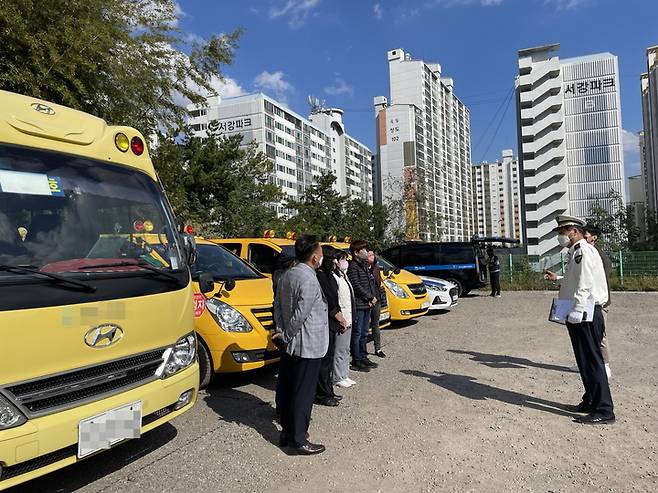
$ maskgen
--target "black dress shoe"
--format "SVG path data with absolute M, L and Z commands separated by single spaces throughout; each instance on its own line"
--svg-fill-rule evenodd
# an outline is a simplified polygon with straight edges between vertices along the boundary
M 320 444 L 313 444 L 309 442 L 304 445 L 300 447 L 293 449 L 292 452 L 301 455 L 313 455 L 321 453 L 325 451 L 325 446 Z
M 369 366 L 367 367 L 376 368 L 378 367 L 378 364 L 373 362 L 367 358 L 366 357 L 363 361 L 363 364 Z
M 339 405 L 339 401 L 332 397 L 328 397 L 330 398 L 319 399 L 315 399 L 314 403 L 317 404 L 326 406 L 331 407 L 335 407 Z
M 576 406 L 570 405 L 565 406 L 565 410 L 575 413 L 579 413 L 590 414 L 594 412 L 594 407 L 589 403 L 583 401 Z
M 355 361 L 350 365 L 350 369 L 354 371 L 365 372 L 369 372 L 371 368 L 364 364 L 359 361 Z
M 374 353 L 377 357 L 384 358 L 386 357 L 385 353 L 381 350 L 379 350 Z
M 593 413 L 586 416 L 576 418 L 575 421 L 582 424 L 591 424 L 595 425 L 600 424 L 611 424 L 615 422 L 615 418 L 614 414 L 608 415 L 602 415 L 597 413 Z

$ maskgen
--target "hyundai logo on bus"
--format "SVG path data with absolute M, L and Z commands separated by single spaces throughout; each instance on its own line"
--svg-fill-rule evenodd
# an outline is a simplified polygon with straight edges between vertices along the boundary
M 109 324 L 103 324 L 92 328 L 86 333 L 84 338 L 85 342 L 89 347 L 96 348 L 103 348 L 108 347 L 118 342 L 123 338 L 124 332 L 118 325 L 107 323 Z
M 56 111 L 52 108 L 44 104 L 40 103 L 34 103 L 30 105 L 34 110 L 47 115 L 54 115 Z

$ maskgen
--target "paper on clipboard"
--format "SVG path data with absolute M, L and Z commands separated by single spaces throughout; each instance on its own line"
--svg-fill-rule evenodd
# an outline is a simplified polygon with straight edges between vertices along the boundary
M 572 310 L 575 303 L 575 299 L 562 299 L 554 298 L 549 316 L 549 321 L 550 321 L 566 325 L 568 315 Z M 593 322 L 594 305 L 594 301 L 591 296 L 587 301 L 583 316 L 583 322 Z

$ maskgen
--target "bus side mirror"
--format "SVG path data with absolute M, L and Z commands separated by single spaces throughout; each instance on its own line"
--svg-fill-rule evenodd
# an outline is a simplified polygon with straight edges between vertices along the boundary
M 234 279 L 227 279 L 224 284 L 223 287 L 225 290 L 230 292 L 231 291 L 235 288 L 236 284 Z
M 390 276 L 392 272 L 390 268 L 386 268 L 383 270 L 384 276 L 388 278 Z
M 210 273 L 203 273 L 199 275 L 198 282 L 200 291 L 205 294 L 214 291 L 214 276 Z
M 399 267 L 396 267 L 393 272 L 396 275 L 400 274 L 401 270 Z
M 183 248 L 186 262 L 187 262 L 188 266 L 192 266 L 196 262 L 197 256 L 196 248 L 196 244 L 194 236 L 188 233 L 181 233 L 181 239 L 183 244 Z

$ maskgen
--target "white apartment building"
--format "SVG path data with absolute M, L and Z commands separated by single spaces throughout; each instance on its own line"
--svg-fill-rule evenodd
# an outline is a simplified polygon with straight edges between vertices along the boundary
M 658 213 L 658 45 L 646 49 L 647 67 L 647 72 L 641 75 L 641 93 L 643 120 L 643 153 L 644 157 L 643 172 L 645 191 L 645 201 L 650 214 L 655 217 Z
M 363 199 L 372 205 L 372 153 L 368 148 L 345 133 L 342 121 L 342 110 L 332 109 L 327 127 L 325 119 L 313 116 L 316 122 L 304 118 L 261 92 L 237 97 L 222 99 L 218 96 L 208 97 L 206 106 L 188 106 L 191 127 L 197 136 L 206 136 L 209 124 L 213 126 L 217 135 L 228 136 L 240 133 L 243 137 L 243 146 L 255 141 L 259 150 L 271 158 L 276 167 L 270 180 L 280 186 L 287 197 L 298 199 L 319 175 L 333 171 L 338 178 L 335 188 L 343 195 Z M 282 203 L 276 208 L 280 215 L 293 215 L 295 211 L 286 209 Z
M 519 51 L 519 73 L 516 81 L 517 93 L 517 114 L 519 141 L 519 156 L 523 175 L 524 197 L 524 223 L 528 254 L 536 260 L 553 255 L 560 251 L 553 230 L 556 216 L 566 214 L 587 218 L 596 201 L 613 213 L 613 202 L 607 198 L 611 190 L 625 196 L 619 83 L 617 57 L 608 53 L 559 60 L 559 43 Z
M 512 150 L 503 150 L 501 158 L 498 162 L 474 164 L 472 168 L 474 225 L 474 233 L 480 236 L 489 237 L 493 236 L 519 239 L 523 244 L 522 216 L 522 206 L 521 202 L 522 192 L 520 170 L 518 160 L 514 156 Z
M 374 98 L 377 133 L 377 143 L 375 197 L 384 204 L 404 196 L 408 239 L 463 241 L 472 238 L 472 198 L 469 109 L 453 94 L 453 80 L 442 76 L 440 65 L 414 60 L 400 48 L 388 52 L 390 83 L 390 101 L 381 96 Z

